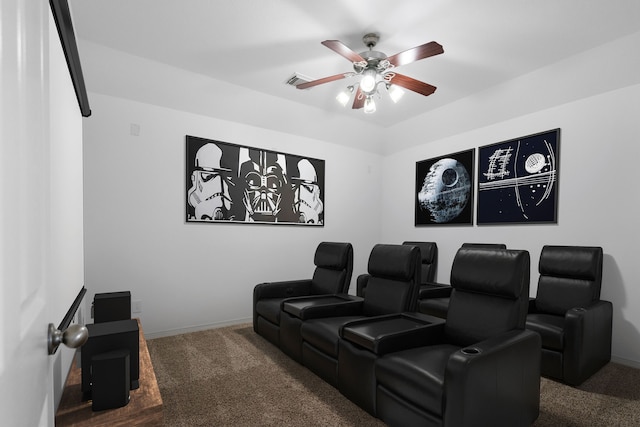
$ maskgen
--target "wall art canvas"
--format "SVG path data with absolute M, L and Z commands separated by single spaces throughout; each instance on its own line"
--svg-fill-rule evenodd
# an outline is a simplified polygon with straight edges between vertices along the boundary
M 415 211 L 415 226 L 432 225 L 444 225 L 448 224 L 467 225 L 473 225 L 474 149 L 469 150 L 431 159 L 416 162 Z
M 244 223 L 289 224 L 316 226 L 324 226 L 325 161 L 317 159 L 190 136 L 186 136 L 186 221 L 205 223 Z
M 478 189 L 477 220 L 478 224 L 523 223 L 557 223 L 557 206 L 560 128 L 486 146 L 479 148 L 478 171 Z

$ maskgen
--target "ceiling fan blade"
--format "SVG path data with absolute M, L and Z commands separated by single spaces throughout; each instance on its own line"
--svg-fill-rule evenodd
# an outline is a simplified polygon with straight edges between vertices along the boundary
M 355 52 L 338 40 L 326 40 L 320 43 L 329 48 L 352 62 L 361 62 L 366 60 L 362 56 Z
M 364 107 L 365 97 L 360 88 L 360 86 L 359 85 L 355 94 L 352 109 L 359 109 Z
M 393 73 L 394 75 L 388 79 L 389 83 L 397 85 L 425 96 L 427 96 L 435 92 L 436 87 L 431 85 L 401 74 Z
M 322 84 L 338 80 L 353 76 L 356 73 L 350 72 L 346 73 L 343 73 L 323 78 L 303 83 L 296 85 L 296 88 L 301 89 L 305 89 L 316 86 Z
M 400 66 L 406 64 L 432 56 L 444 53 L 443 47 L 438 43 L 433 41 L 399 53 L 387 58 L 390 63 L 395 66 Z

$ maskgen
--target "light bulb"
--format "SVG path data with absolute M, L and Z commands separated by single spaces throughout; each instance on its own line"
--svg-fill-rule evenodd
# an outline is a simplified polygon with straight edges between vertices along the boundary
M 365 99 L 364 106 L 364 113 L 369 114 L 374 113 L 376 110 L 376 106 L 374 101 L 372 97 L 368 97 Z
M 399 87 L 395 85 L 390 85 L 388 89 L 388 92 L 390 96 L 394 103 L 396 103 L 401 99 L 405 92 Z
M 366 93 L 370 93 L 375 89 L 377 72 L 373 69 L 369 68 L 371 69 L 367 69 L 363 72 L 363 76 L 360 82 L 360 86 L 362 91 Z

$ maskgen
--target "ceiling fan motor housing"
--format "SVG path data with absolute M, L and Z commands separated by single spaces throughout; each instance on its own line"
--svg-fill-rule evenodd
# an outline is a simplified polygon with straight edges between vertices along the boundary
M 360 56 L 366 60 L 366 66 L 362 66 L 365 64 L 359 63 L 354 63 L 354 70 L 359 73 L 368 68 L 378 69 L 379 66 L 382 61 L 387 59 L 387 55 L 382 52 L 370 50 L 369 51 L 361 52 Z M 378 71 L 383 71 L 382 69 Z
M 354 68 L 357 73 L 360 73 L 366 69 L 375 69 L 380 72 L 384 71 L 388 67 L 380 64 L 383 60 L 387 59 L 387 55 L 382 52 L 376 51 L 373 50 L 379 40 L 379 35 L 375 33 L 369 33 L 364 35 L 362 41 L 370 50 L 362 52 L 359 55 L 366 60 L 366 65 L 362 63 L 354 63 Z

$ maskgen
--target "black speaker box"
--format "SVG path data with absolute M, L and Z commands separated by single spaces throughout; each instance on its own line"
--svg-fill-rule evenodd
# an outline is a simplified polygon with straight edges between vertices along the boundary
M 91 359 L 91 372 L 92 384 L 91 388 L 92 400 L 92 410 L 97 411 L 122 407 L 128 404 L 130 399 L 130 354 L 128 349 L 121 349 L 102 353 L 94 354 Z
M 100 293 L 95 294 L 93 303 L 94 317 L 94 323 L 99 323 L 120 320 L 124 320 L 131 319 L 131 296 L 130 291 L 121 291 L 123 292 Z
M 121 349 L 125 349 L 129 350 L 130 362 L 130 389 L 133 390 L 139 388 L 139 331 L 137 319 L 130 319 L 94 324 L 86 324 L 90 336 L 87 341 L 81 348 L 81 390 L 83 394 L 83 399 L 87 400 L 91 398 L 91 386 L 92 382 L 91 373 L 91 363 L 93 355 Z

